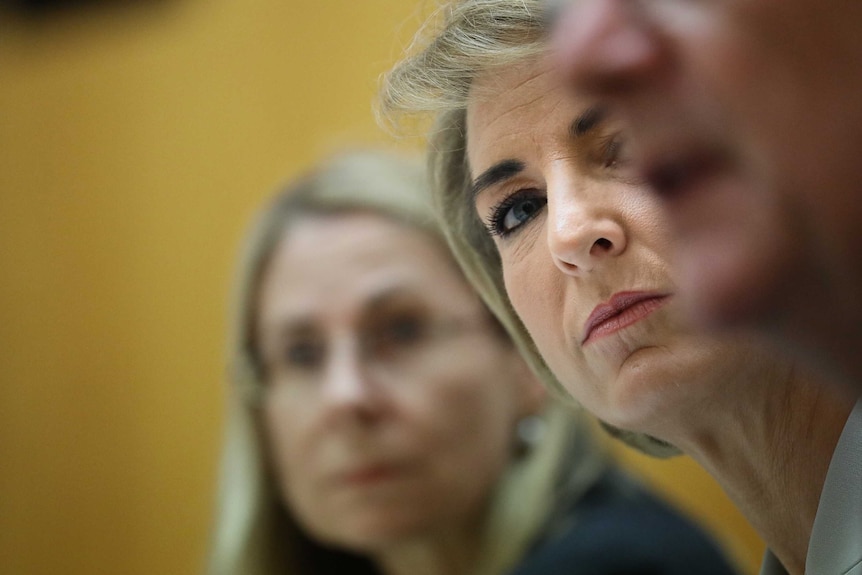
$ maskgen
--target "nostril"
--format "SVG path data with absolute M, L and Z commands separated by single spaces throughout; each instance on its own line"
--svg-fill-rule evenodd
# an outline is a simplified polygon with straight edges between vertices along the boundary
M 562 271 L 567 274 L 573 274 L 578 272 L 578 266 L 565 260 L 555 257 L 554 256 L 554 260 L 558 268 Z
M 594 242 L 594 246 L 596 246 L 605 251 L 609 250 L 613 247 L 613 243 L 609 240 L 605 238 L 599 238 Z

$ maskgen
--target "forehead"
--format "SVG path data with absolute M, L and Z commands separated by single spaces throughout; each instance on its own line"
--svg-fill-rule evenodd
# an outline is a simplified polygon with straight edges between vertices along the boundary
M 260 281 L 258 306 L 259 314 L 268 321 L 272 318 L 284 319 L 313 316 L 320 317 L 355 316 L 382 294 L 388 292 L 411 293 L 429 300 L 456 306 L 460 298 L 469 300 L 472 295 L 444 248 L 427 234 L 379 215 L 363 213 L 303 217 L 284 232 L 268 262 Z
M 515 65 L 489 71 L 479 75 L 471 88 L 467 108 L 467 151 L 474 174 L 487 167 L 487 163 L 501 159 L 492 157 L 512 148 L 522 151 L 529 146 L 539 146 L 547 139 L 566 139 L 569 121 L 580 111 L 587 107 L 587 103 L 571 93 L 568 87 L 563 84 L 549 56 L 540 56 L 527 59 Z
M 558 84 L 557 76 L 548 59 L 543 57 L 532 57 L 515 64 L 497 68 L 493 68 L 478 75 L 473 82 L 470 89 L 467 108 L 468 132 L 472 128 L 490 129 L 497 122 L 513 122 L 540 109 L 552 109 L 560 100 L 562 92 L 555 89 Z

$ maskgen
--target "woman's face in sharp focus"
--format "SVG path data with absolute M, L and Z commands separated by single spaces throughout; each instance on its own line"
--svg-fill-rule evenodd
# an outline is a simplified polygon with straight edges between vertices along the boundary
M 282 495 L 297 520 L 314 538 L 359 552 L 369 552 L 401 539 L 480 520 L 493 486 L 509 462 L 513 428 L 536 391 L 525 393 L 526 369 L 512 346 L 494 330 L 486 311 L 442 247 L 423 233 L 371 213 L 305 216 L 286 231 L 270 257 L 259 284 L 255 336 L 266 378 L 263 420 L 270 455 Z
M 620 125 L 600 108 L 574 97 L 543 57 L 479 76 L 473 86 L 467 110 L 467 149 L 475 208 L 500 253 L 508 296 L 550 368 L 575 398 L 600 418 L 624 428 L 655 433 L 664 413 L 684 406 L 678 400 L 694 393 L 693 383 L 702 385 L 716 366 L 731 361 L 736 348 L 684 333 L 676 318 L 668 228 L 658 200 L 628 174 L 625 139 Z

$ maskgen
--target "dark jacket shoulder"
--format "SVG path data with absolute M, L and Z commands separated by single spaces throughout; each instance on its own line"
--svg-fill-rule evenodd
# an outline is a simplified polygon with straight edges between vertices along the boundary
M 574 575 L 735 575 L 735 571 L 714 542 L 695 524 L 618 470 L 611 470 L 580 498 L 552 520 L 538 541 L 512 575 L 553 575 L 570 573 Z

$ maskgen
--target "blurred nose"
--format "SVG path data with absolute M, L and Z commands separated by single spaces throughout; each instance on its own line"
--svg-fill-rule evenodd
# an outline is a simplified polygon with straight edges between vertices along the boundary
M 556 55 L 564 73 L 579 88 L 604 97 L 617 96 L 632 89 L 655 72 L 662 58 L 659 40 L 644 15 L 643 8 L 640 3 L 629 0 L 583 0 L 568 4 L 554 24 L 553 42 Z
M 564 187 L 554 190 L 549 185 L 548 198 L 548 217 L 547 238 L 550 254 L 556 266 L 564 273 L 570 275 L 581 275 L 592 270 L 603 262 L 624 252 L 627 245 L 627 234 L 615 214 L 599 200 L 593 201 L 588 197 L 580 198 L 569 188 Z M 601 190 L 596 190 L 597 194 L 601 195 Z
M 382 404 L 382 390 L 370 376 L 361 354 L 360 342 L 354 338 L 338 341 L 330 352 L 322 383 L 322 395 L 329 411 L 335 417 L 347 416 L 363 419 L 373 419 L 379 411 Z

